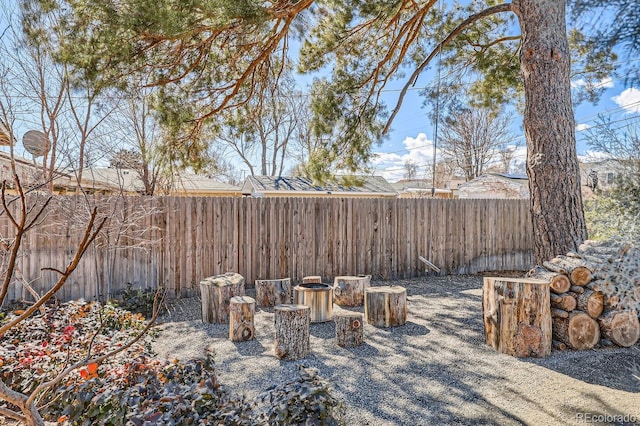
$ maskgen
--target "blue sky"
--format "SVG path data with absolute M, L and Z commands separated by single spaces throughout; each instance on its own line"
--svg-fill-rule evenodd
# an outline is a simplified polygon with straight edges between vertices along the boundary
M 427 170 L 431 170 L 433 155 L 433 127 L 426 116 L 426 110 L 421 107 L 422 102 L 416 91 L 408 97 L 394 123 L 388 139 L 375 150 L 380 156 L 372 164 L 376 170 L 376 174 L 380 174 L 392 182 L 402 178 L 404 171 L 402 166 L 408 159 L 419 165 L 419 178 Z M 595 125 L 599 114 L 603 114 L 613 121 L 627 119 L 640 122 L 640 89 L 633 87 L 625 86 L 622 78 L 617 81 L 609 79 L 601 83 L 606 90 L 596 105 L 585 103 L 575 107 L 577 149 L 579 157 L 584 160 L 599 158 L 599 154 L 591 151 L 583 139 L 587 129 Z M 520 145 L 517 151 L 520 163 L 523 164 L 526 157 L 525 140 L 522 128 L 522 115 L 515 115 L 512 130 L 516 143 Z M 387 97 L 391 102 L 395 102 L 392 91 Z M 424 85 L 431 83 L 425 78 Z M 579 80 L 572 84 L 580 84 Z
M 420 88 L 434 84 L 436 80 L 434 71 L 427 71 L 419 78 L 415 89 L 409 91 L 400 111 L 394 122 L 390 133 L 382 145 L 373 150 L 379 154 L 371 164 L 377 173 L 393 182 L 403 177 L 403 164 L 410 160 L 418 165 L 418 177 L 424 177 L 426 171 L 431 169 L 433 154 L 433 133 L 432 124 L 427 117 L 427 112 L 422 106 L 422 100 L 419 95 Z M 589 156 L 588 148 L 582 139 L 586 129 L 595 124 L 599 114 L 610 116 L 612 120 L 621 120 L 625 118 L 640 120 L 640 89 L 623 85 L 624 76 L 618 80 L 606 80 L 601 83 L 607 89 L 600 99 L 597 105 L 583 104 L 576 107 L 577 139 L 578 154 L 584 157 Z M 525 157 L 524 140 L 521 123 L 522 117 L 516 114 L 511 131 L 515 138 L 514 142 L 520 145 L 518 152 L 521 165 Z M 398 81 L 384 93 L 383 99 L 390 109 L 394 107 L 398 94 L 398 89 L 404 82 Z M 638 61 L 640 58 L 630 58 L 620 55 L 623 61 Z M 19 141 L 27 128 L 17 130 Z M 301 85 L 311 80 L 308 76 L 301 80 Z M 21 156 L 22 148 L 20 143 L 16 151 Z M 302 87 L 303 92 L 309 89 Z M 9 0 L 8 4 L 16 4 Z M 579 85 L 580 81 L 573 82 Z M 239 168 L 243 167 L 238 163 Z

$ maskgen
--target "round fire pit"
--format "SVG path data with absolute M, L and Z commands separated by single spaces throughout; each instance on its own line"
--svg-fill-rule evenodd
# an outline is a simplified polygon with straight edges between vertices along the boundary
M 332 320 L 333 295 L 333 289 L 329 284 L 319 283 L 304 283 L 294 287 L 294 304 L 302 304 L 310 307 L 311 322 L 324 322 Z

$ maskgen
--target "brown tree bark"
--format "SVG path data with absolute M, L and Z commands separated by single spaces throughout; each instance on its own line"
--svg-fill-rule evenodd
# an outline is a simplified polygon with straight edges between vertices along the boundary
M 406 299 L 406 290 L 403 286 L 386 286 L 370 287 L 365 290 L 364 307 L 365 305 L 365 316 L 367 323 L 377 327 L 390 327 L 401 326 L 406 323 L 407 308 Z
M 256 300 L 257 307 L 273 307 L 279 304 L 286 304 L 291 303 L 292 297 L 291 278 L 284 278 L 282 279 L 260 280 L 255 280 Z
M 362 275 L 360 276 L 337 276 L 334 280 L 334 303 L 343 306 L 347 306 L 351 307 L 356 306 L 362 306 L 364 303 L 364 293 L 366 289 L 370 287 L 371 275 Z
M 274 352 L 278 359 L 289 360 L 295 360 L 306 357 L 310 352 L 310 309 L 307 305 L 286 304 L 276 305 L 274 310 L 275 316 L 275 329 Z
M 254 312 L 255 314 L 255 301 L 253 298 L 246 296 L 235 296 L 230 299 L 229 339 L 234 342 L 239 342 L 251 340 L 255 339 Z
M 600 330 L 597 322 L 586 313 L 579 311 L 575 311 L 569 314 L 567 318 L 554 317 L 552 324 L 552 333 L 553 339 L 566 344 L 569 347 L 578 350 L 585 350 L 593 348 L 598 342 L 600 338 Z
M 336 344 L 342 347 L 350 347 L 362 345 L 364 339 L 364 335 L 363 331 L 364 327 L 363 320 L 363 314 L 358 312 L 352 312 L 344 311 L 335 315 L 334 319 L 336 332 Z
M 575 126 L 570 89 L 570 58 L 566 30 L 566 2 L 562 0 L 514 0 L 512 9 L 518 16 L 522 33 L 520 61 L 525 90 L 524 128 L 527 144 L 527 169 L 531 197 L 530 201 L 534 240 L 534 257 L 537 264 L 558 255 L 576 250 L 587 237 L 581 194 L 575 136 Z
M 483 313 L 485 329 L 485 342 L 499 352 L 518 357 L 543 357 L 550 354 L 552 345 L 550 295 L 547 281 L 526 278 L 522 279 L 485 277 L 483 285 Z
M 228 273 L 206 278 L 200 282 L 202 313 L 202 321 L 208 323 L 229 323 L 229 309 L 230 299 L 235 296 L 245 296 L 245 280 L 243 276 L 229 271 Z
M 640 338 L 640 323 L 636 314 L 629 311 L 607 311 L 598 320 L 603 337 L 609 340 L 615 344 L 624 347 L 629 347 L 635 345 Z

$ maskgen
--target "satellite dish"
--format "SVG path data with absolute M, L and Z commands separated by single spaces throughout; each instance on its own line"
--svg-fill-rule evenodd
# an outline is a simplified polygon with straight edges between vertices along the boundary
M 42 156 L 49 151 L 49 145 L 46 137 L 44 133 L 40 131 L 35 130 L 31 130 L 26 132 L 23 136 L 22 142 L 25 149 L 35 157 L 39 157 Z
M 13 145 L 13 139 L 11 133 L 9 129 L 4 123 L 4 122 L 0 120 L 0 146 L 8 146 Z

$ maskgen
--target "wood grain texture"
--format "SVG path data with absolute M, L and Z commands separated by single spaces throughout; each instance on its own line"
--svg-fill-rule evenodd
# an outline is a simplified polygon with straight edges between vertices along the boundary
M 365 289 L 365 299 L 364 303 L 365 309 L 365 316 L 367 323 L 377 327 L 390 327 L 401 326 L 406 323 L 407 309 L 406 288 L 399 286 L 377 286 Z
M 521 200 L 361 199 L 320 198 L 145 197 L 134 196 L 122 198 L 97 195 L 91 198 L 108 218 L 107 227 L 82 260 L 70 283 L 59 295 L 62 300 L 84 298 L 88 300 L 113 297 L 129 283 L 140 289 L 165 287 L 169 297 L 197 295 L 200 291 L 199 282 L 204 278 L 232 271 L 242 274 L 252 286 L 257 278 L 290 277 L 295 284 L 312 275 L 329 280 L 344 274 L 372 274 L 372 280 L 424 276 L 426 267 L 417 258 L 422 255 L 441 269 L 441 274 L 470 273 L 493 269 L 526 270 L 532 265 L 532 236 L 527 201 Z M 84 198 L 55 196 L 51 212 L 25 237 L 18 266 L 37 292 L 46 291 L 57 278 L 56 274 L 41 268 L 63 268 L 68 263 L 70 254 L 81 235 L 86 209 Z M 5 216 L 0 216 L 2 238 L 11 238 L 11 229 Z M 24 295 L 21 286 L 11 286 L 7 299 L 19 299 Z
M 502 353 L 518 357 L 545 357 L 551 353 L 552 339 L 549 282 L 541 280 L 485 277 L 483 285 L 483 313 L 485 329 L 485 340 L 487 344 Z
M 239 342 L 251 340 L 255 339 L 254 312 L 255 314 L 255 301 L 253 298 L 246 296 L 235 296 L 230 299 L 229 314 L 229 339 L 234 342 Z

